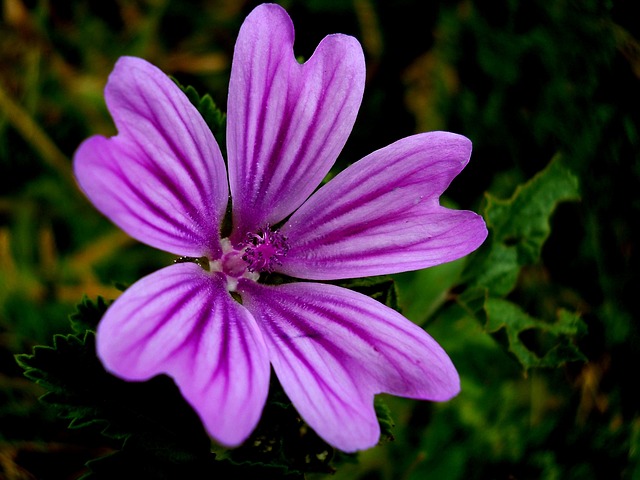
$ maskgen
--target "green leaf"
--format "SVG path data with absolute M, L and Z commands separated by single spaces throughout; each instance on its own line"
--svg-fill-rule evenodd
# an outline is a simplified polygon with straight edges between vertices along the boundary
M 210 458 L 210 440 L 196 414 L 184 400 L 172 380 L 164 376 L 158 376 L 146 382 L 126 382 L 107 373 L 96 355 L 94 330 L 101 313 L 106 310 L 107 304 L 101 299 L 94 303 L 85 298 L 77 307 L 77 312 L 70 317 L 75 330 L 83 332 L 73 335 L 55 335 L 52 346 L 35 346 L 31 354 L 17 355 L 16 359 L 27 377 L 44 387 L 48 391 L 41 398 L 42 402 L 52 407 L 62 417 L 70 420 L 69 428 L 91 427 L 98 428 L 106 436 L 120 441 L 125 440 L 125 446 L 134 445 L 138 454 L 132 456 L 124 455 L 110 456 L 105 462 L 119 462 L 126 458 L 130 463 L 124 471 L 141 471 L 150 467 L 144 464 L 144 458 L 153 458 L 152 465 L 159 470 L 189 469 L 191 465 L 198 464 Z
M 82 334 L 86 331 L 95 331 L 100 320 L 111 303 L 110 301 L 106 301 L 103 297 L 98 296 L 95 303 L 85 296 L 76 307 L 77 311 L 69 317 L 73 331 L 78 334 Z
M 15 358 L 25 371 L 25 375 L 48 390 L 41 400 L 55 408 L 62 417 L 70 420 L 70 427 L 75 428 L 96 425 L 103 429 L 104 434 L 113 438 L 124 438 L 134 433 L 142 434 L 151 431 L 171 432 L 168 438 L 180 437 L 181 431 L 188 430 L 188 437 L 194 439 L 200 436 L 208 445 L 208 440 L 196 415 L 184 401 L 172 381 L 166 377 L 157 377 L 145 383 L 123 381 L 107 373 L 96 355 L 94 332 L 88 331 L 82 335 L 56 335 L 52 346 L 36 346 L 31 355 L 19 355 Z M 167 410 L 173 413 L 169 416 L 165 415 Z
M 556 156 L 547 167 L 524 185 L 517 188 L 513 196 L 507 200 L 501 200 L 488 195 L 487 199 L 486 218 L 488 224 L 496 241 L 503 244 L 516 247 L 521 264 L 532 264 L 538 260 L 541 248 L 550 233 L 549 218 L 558 204 L 563 201 L 579 199 L 577 178 L 562 165 L 560 156 Z
M 201 96 L 194 87 L 181 85 L 175 78 L 171 78 L 185 94 L 189 100 L 200 113 L 213 134 L 220 147 L 224 159 L 226 157 L 226 114 L 219 109 L 209 94 Z
M 486 302 L 485 306 L 487 317 L 486 330 L 491 333 L 495 333 L 502 329 L 506 331 L 509 350 L 518 360 L 526 370 L 533 367 L 556 367 L 572 361 L 585 361 L 586 359 L 575 344 L 575 340 L 586 333 L 586 326 L 577 314 L 563 310 L 559 310 L 557 319 L 553 324 L 527 315 L 519 306 L 504 299 L 489 298 Z
M 398 294 L 394 279 L 388 276 L 377 276 L 372 277 L 353 279 L 337 282 L 337 284 L 345 288 L 359 292 L 376 300 L 397 311 L 400 311 L 398 300 Z
M 518 187 L 510 199 L 502 200 L 487 193 L 487 202 L 484 215 L 490 234 L 486 245 L 466 272 L 466 278 L 473 278 L 474 285 L 488 288 L 492 296 L 503 296 L 509 293 L 515 286 L 521 267 L 538 262 L 542 247 L 550 233 L 549 219 L 559 203 L 566 201 L 579 199 L 578 180 L 563 164 L 560 156 L 556 156 L 546 168 L 526 183 Z
M 381 396 L 376 396 L 374 402 L 374 406 L 376 414 L 381 430 L 381 441 L 394 441 L 393 429 L 395 425 L 391 415 L 391 411 Z
M 466 259 L 459 260 L 412 272 L 408 272 L 394 275 L 399 295 L 399 299 L 403 314 L 409 319 L 421 325 L 447 300 L 450 295 L 450 290 L 456 285 L 465 266 Z

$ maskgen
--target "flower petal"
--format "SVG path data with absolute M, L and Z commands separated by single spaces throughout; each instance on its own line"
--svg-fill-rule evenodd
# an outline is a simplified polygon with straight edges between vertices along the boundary
M 97 336 L 98 355 L 107 369 L 114 374 L 127 380 L 145 380 L 164 372 L 173 378 L 186 399 L 200 416 L 209 433 L 222 444 L 236 447 L 250 435 L 260 418 L 267 397 L 270 371 L 266 346 L 254 318 L 227 293 L 222 275 L 211 275 L 192 262 L 169 266 L 142 279 L 129 288 L 108 310 L 99 325 Z
M 335 34 L 324 38 L 310 59 L 303 66 L 297 62 L 293 52 L 294 30 L 290 18 L 282 7 L 272 4 L 258 6 L 247 18 L 240 31 L 234 54 L 229 88 L 227 141 L 230 185 L 233 199 L 233 216 L 236 238 L 265 225 L 279 222 L 297 208 L 315 189 L 330 169 L 346 141 L 354 123 L 364 90 L 365 66 L 361 46 L 353 37 Z
M 406 138 L 373 153 L 346 169 L 319 190 L 295 213 L 281 230 L 291 244 L 286 259 L 278 271 L 298 278 L 327 280 L 370 276 L 416 270 L 457 259 L 475 250 L 486 238 L 487 232 L 484 220 L 473 212 L 449 210 L 438 205 L 439 196 L 468 162 L 472 145 L 465 137 L 445 132 L 431 132 Z
M 418 399 L 447 400 L 459 392 L 459 377 L 449 358 L 439 345 L 423 330 L 389 308 L 364 295 L 333 285 L 309 283 L 293 283 L 272 287 L 241 280 L 239 291 L 246 307 L 255 317 L 264 333 L 273 367 L 285 391 L 304 420 L 325 440 L 336 447 L 348 452 L 371 447 L 378 441 L 379 427 L 373 405 L 374 394 L 384 392 Z
M 117 63 L 105 89 L 105 98 L 119 133 L 110 139 L 99 136 L 92 137 L 81 144 L 74 157 L 74 170 L 80 186 L 98 210 L 131 236 L 154 247 L 180 255 L 218 257 L 220 253 L 219 228 L 228 200 L 228 189 L 224 163 L 217 143 L 201 116 L 171 79 L 154 66 L 141 59 L 123 56 Z

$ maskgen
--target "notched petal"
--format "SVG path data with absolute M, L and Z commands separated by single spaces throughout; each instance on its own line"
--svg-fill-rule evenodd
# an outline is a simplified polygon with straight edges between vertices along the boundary
M 455 260 L 475 250 L 486 239 L 487 231 L 484 220 L 473 212 L 450 210 L 439 205 L 439 197 L 470 159 L 471 142 L 462 136 L 446 132 L 431 132 L 406 138 L 373 153 L 346 169 L 319 190 L 293 215 L 281 230 L 289 239 L 290 247 L 286 261 L 278 271 L 299 278 L 326 280 L 381 275 L 416 270 Z
M 459 392 L 459 377 L 449 358 L 439 345 L 423 330 L 396 312 L 364 295 L 332 285 L 309 283 L 295 283 L 272 287 L 241 281 L 239 289 L 243 296 L 245 306 L 255 317 L 264 333 L 273 367 L 285 391 L 304 420 L 327 442 L 344 451 L 350 452 L 371 447 L 377 443 L 380 431 L 373 405 L 374 394 L 384 392 L 418 399 L 447 400 Z
M 98 327 L 97 338 L 98 355 L 108 371 L 127 380 L 146 380 L 158 374 L 167 374 L 173 378 L 185 398 L 199 415 L 211 436 L 225 446 L 237 446 L 249 436 L 259 421 L 267 396 L 270 370 L 266 345 L 254 319 L 247 310 L 231 298 L 226 290 L 222 276 L 209 274 L 193 263 L 182 263 L 168 267 L 144 278 L 133 285 L 109 308 Z
M 332 166 L 343 147 L 353 126 L 362 98 L 365 76 L 364 56 L 357 40 L 345 35 L 330 35 L 322 41 L 310 59 L 302 65 L 297 62 L 293 50 L 294 32 L 292 22 L 283 8 L 277 5 L 261 5 L 250 14 L 242 26 L 235 48 L 229 89 L 227 143 L 229 158 L 229 173 L 233 204 L 234 224 L 239 236 L 266 224 L 278 223 L 297 208 L 313 191 Z
M 131 57 L 123 57 L 117 63 L 105 88 L 105 98 L 119 133 L 110 139 L 98 136 L 87 139 L 74 155 L 74 171 L 81 188 L 96 207 L 113 222 L 133 237 L 152 246 L 179 255 L 199 256 L 206 255 L 215 257 L 220 254 L 219 230 L 228 200 L 228 190 L 224 163 L 217 143 L 201 116 L 175 84 L 161 71 L 144 60 Z

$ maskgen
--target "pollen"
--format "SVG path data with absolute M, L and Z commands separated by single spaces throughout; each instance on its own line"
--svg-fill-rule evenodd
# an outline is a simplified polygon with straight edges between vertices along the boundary
M 277 230 L 273 230 L 268 223 L 266 226 L 258 229 L 257 232 L 247 234 L 242 244 L 245 248 L 242 258 L 247 264 L 247 270 L 251 272 L 266 272 L 270 273 L 274 270 L 276 266 L 282 265 L 282 261 L 287 254 L 289 247 L 286 237 Z

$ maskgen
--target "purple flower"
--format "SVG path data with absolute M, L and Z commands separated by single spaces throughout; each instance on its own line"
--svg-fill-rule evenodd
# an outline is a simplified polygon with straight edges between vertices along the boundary
M 365 83 L 365 65 L 361 47 L 354 38 L 343 35 L 326 36 L 306 64 L 298 64 L 293 53 L 294 28 L 287 13 L 277 5 L 261 5 L 250 14 L 240 30 L 233 59 L 228 100 L 228 176 L 219 147 L 203 119 L 176 85 L 158 69 L 140 58 L 123 57 L 117 63 L 105 89 L 105 98 L 119 133 L 114 137 L 92 136 L 79 147 L 74 160 L 77 181 L 95 206 L 128 234 L 142 242 L 177 255 L 208 259 L 205 268 L 194 262 L 173 264 L 134 283 L 107 311 L 97 331 L 97 352 L 106 369 L 124 379 L 138 381 L 163 373 L 172 377 L 213 438 L 222 444 L 235 447 L 248 438 L 258 422 L 267 397 L 271 364 L 282 386 L 304 420 L 325 440 L 344 452 L 372 447 L 380 435 L 373 405 L 373 395 L 382 392 L 419 399 L 446 400 L 459 393 L 459 376 L 445 352 L 428 334 L 395 311 L 362 294 L 332 285 L 310 281 L 270 285 L 261 282 L 271 271 L 306 280 L 335 280 L 416 270 L 454 260 L 476 249 L 488 235 L 482 218 L 472 212 L 443 209 L 438 198 L 469 160 L 472 145 L 465 137 L 440 131 L 407 137 L 360 160 L 314 192 L 336 160 L 355 122 Z M 232 228 L 227 238 L 221 238 L 221 225 L 231 193 Z

